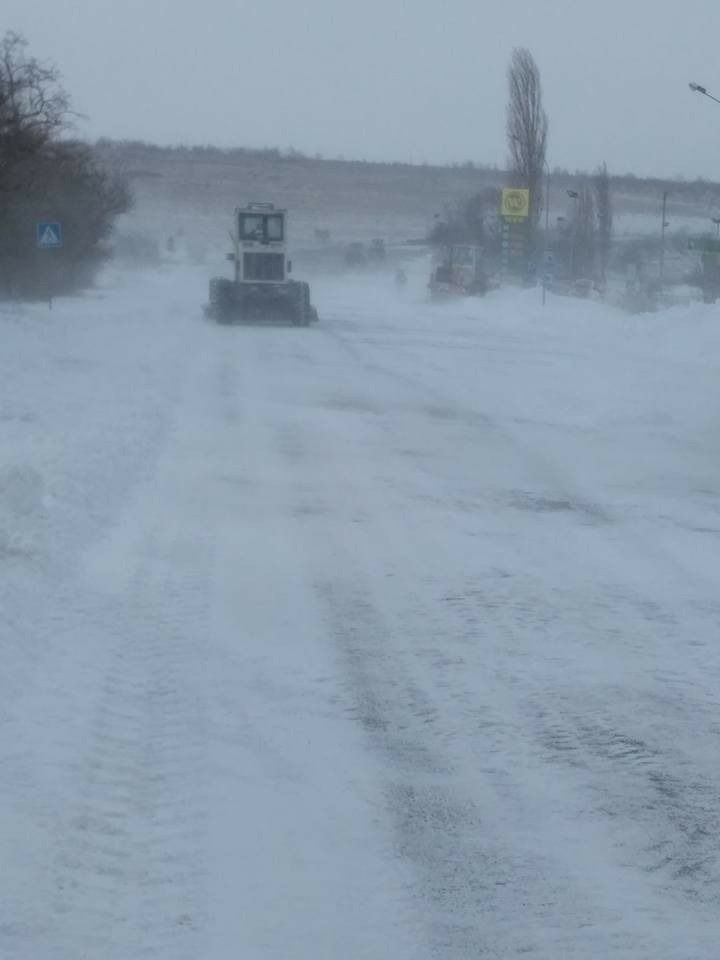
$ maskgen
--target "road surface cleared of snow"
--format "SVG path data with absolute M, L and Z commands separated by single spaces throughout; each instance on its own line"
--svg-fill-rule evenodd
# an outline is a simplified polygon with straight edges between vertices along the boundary
M 647 317 L 624 317 L 595 304 L 554 300 L 542 311 L 535 291 L 497 294 L 480 301 L 433 306 L 383 280 L 334 279 L 315 286 L 323 322 L 312 329 L 222 328 L 200 318 L 205 276 L 177 270 L 110 277 L 98 292 L 45 307 L 1 308 L 0 376 L 0 956 L 5 960 L 226 960 L 534 958 L 715 958 L 720 937 L 720 359 L 720 312 L 704 305 Z

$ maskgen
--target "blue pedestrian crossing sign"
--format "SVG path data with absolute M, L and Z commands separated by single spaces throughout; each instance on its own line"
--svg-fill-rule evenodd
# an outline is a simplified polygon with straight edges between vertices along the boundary
M 60 248 L 63 244 L 62 224 L 58 222 L 39 222 L 37 225 L 37 247 L 44 249 Z

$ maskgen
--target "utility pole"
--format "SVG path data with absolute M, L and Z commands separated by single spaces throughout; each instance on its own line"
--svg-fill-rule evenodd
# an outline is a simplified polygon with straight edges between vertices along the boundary
M 546 161 L 545 165 L 546 175 L 545 217 L 545 228 L 544 232 L 545 236 L 543 265 L 542 286 L 542 301 L 543 307 L 546 303 L 547 274 L 549 269 L 549 257 L 550 253 L 549 246 L 549 221 L 550 199 L 550 171 L 549 166 Z
M 571 283 L 574 284 L 576 277 L 576 254 L 578 231 L 578 221 L 579 191 L 567 189 L 566 192 L 569 198 L 575 201 L 572 229 L 571 264 Z
M 668 223 L 666 219 L 666 215 L 668 191 L 663 192 L 662 210 L 661 233 L 660 265 L 659 274 L 660 292 L 662 292 L 664 285 L 665 259 L 665 234 Z

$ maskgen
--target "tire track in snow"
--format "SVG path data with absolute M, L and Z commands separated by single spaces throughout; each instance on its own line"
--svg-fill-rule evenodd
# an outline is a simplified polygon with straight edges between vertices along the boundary
M 106 613 L 116 621 L 117 636 L 90 727 L 87 748 L 73 773 L 73 811 L 54 867 L 58 891 L 55 910 L 60 941 L 110 960 L 126 960 L 127 956 L 195 959 L 200 949 L 199 936 L 205 920 L 202 896 L 202 867 L 204 804 L 202 792 L 205 727 L 200 655 L 200 627 L 206 614 L 202 570 L 208 561 L 207 552 L 198 547 L 194 563 L 179 578 L 164 571 L 167 545 L 151 539 L 145 546 L 145 556 L 122 603 Z
M 658 625 L 663 624 L 666 644 L 676 644 L 676 623 L 670 612 L 629 593 L 614 612 L 617 628 L 609 622 L 592 626 L 593 644 L 611 659 L 621 656 L 627 658 L 627 689 L 573 687 L 571 679 L 537 657 L 535 675 L 526 677 L 522 708 L 523 727 L 532 735 L 544 763 L 573 770 L 586 785 L 597 815 L 607 821 L 618 845 L 634 844 L 633 868 L 650 876 L 654 888 L 694 903 L 720 904 L 720 784 L 712 770 L 682 749 L 692 727 L 701 717 L 700 705 L 710 696 L 710 712 L 713 695 L 687 680 L 678 691 L 674 689 L 674 674 L 661 681 L 652 699 L 643 686 L 632 696 L 639 698 L 634 707 L 628 692 L 637 683 L 636 674 L 663 654 Z M 497 633 L 496 643 L 515 657 L 536 636 L 535 646 L 543 645 L 553 630 L 575 630 L 579 639 L 589 630 L 582 599 L 568 595 L 560 600 L 540 592 L 540 584 L 527 584 L 522 590 L 507 577 L 497 579 L 494 591 L 472 587 L 447 600 L 464 619 L 470 630 Z M 672 734 L 667 738 L 648 719 L 659 713 Z M 628 633 L 636 635 L 634 649 L 623 642 Z M 596 605 L 603 601 L 605 589 L 597 587 Z M 654 611 L 652 622 L 646 619 L 648 608 Z
M 346 684 L 351 713 L 365 730 L 370 749 L 384 759 L 387 813 L 394 830 L 396 856 L 413 866 L 416 878 L 415 898 L 423 907 L 429 957 L 441 959 L 529 954 L 545 957 L 543 929 L 563 923 L 565 941 L 558 932 L 557 948 L 564 943 L 565 956 L 585 957 L 601 917 L 609 920 L 611 912 L 606 904 L 593 903 L 586 885 L 578 886 L 573 873 L 563 873 L 539 845 L 522 843 L 529 816 L 516 792 L 512 719 L 499 714 L 458 683 L 441 693 L 437 683 L 417 683 L 414 674 L 428 675 L 419 664 L 428 651 L 413 648 L 413 635 L 399 631 L 396 616 L 385 614 L 363 569 L 352 564 L 349 551 L 342 564 L 346 575 L 318 586 L 347 676 Z M 462 701 L 463 724 L 448 703 L 448 697 Z M 516 814 L 520 841 L 507 825 Z
M 563 746 L 574 742 L 574 723 L 554 700 L 557 690 L 539 685 L 535 665 L 554 673 L 538 646 L 557 618 L 509 573 L 495 571 L 522 593 L 514 607 L 492 581 L 465 590 L 461 578 L 444 594 L 439 586 L 453 575 L 424 550 L 429 544 L 403 516 L 408 490 L 393 484 L 378 488 L 388 465 L 375 463 L 372 455 L 388 442 L 401 444 L 400 424 L 364 399 L 371 393 L 367 382 L 351 402 L 335 398 L 329 410 L 350 420 L 342 434 L 323 436 L 321 422 L 297 419 L 289 471 L 310 470 L 317 450 L 332 449 L 315 515 L 336 514 L 325 563 L 318 573 L 318 590 L 338 645 L 353 711 L 373 750 L 386 759 L 388 808 L 396 834 L 398 855 L 414 865 L 418 879 L 417 897 L 426 904 L 429 949 L 435 957 L 530 954 L 582 957 L 611 948 L 617 956 L 636 956 L 648 931 L 642 912 L 660 917 L 665 892 L 676 896 L 681 887 L 646 889 L 642 864 L 623 862 L 642 817 L 640 810 L 617 810 L 617 822 L 609 825 L 599 808 L 592 817 L 575 809 L 576 792 L 602 803 L 604 775 L 620 788 L 625 768 L 649 765 L 641 739 L 621 727 L 585 733 L 587 744 L 595 743 L 605 770 L 596 769 L 595 782 L 588 784 L 584 765 L 593 753 L 574 750 L 576 764 L 564 790 L 560 781 L 548 799 L 533 791 L 556 778 L 554 757 L 539 749 L 541 723 L 532 713 L 534 695 L 551 704 L 550 722 Z M 576 510 L 582 530 L 575 538 L 586 545 L 607 515 L 583 499 Z M 543 823 L 528 835 L 536 798 L 553 820 L 548 825 L 562 844 L 557 855 L 542 843 Z M 560 487 L 547 502 L 537 492 L 527 510 L 572 511 L 573 502 Z M 670 916 L 683 921 L 710 920 L 702 911 L 682 913 L 676 902 Z M 484 672 L 481 639 L 496 675 L 473 687 Z M 396 574 L 391 605 L 385 605 L 382 577 Z M 560 817 L 581 818 L 563 833 Z M 284 437 L 278 434 L 277 452 L 288 454 Z M 554 930 L 552 946 L 540 934 L 545 928 Z M 516 815 L 521 839 L 513 837 L 511 825 Z M 481 690 L 493 695 L 489 703 L 477 700 Z M 708 926 L 700 924 L 696 943 L 701 943 Z M 352 359 L 362 362 L 362 351 L 353 350 Z M 344 396 L 355 386 L 349 374 Z M 408 389 L 423 388 L 404 377 Z M 660 948 L 662 932 L 650 939 Z M 338 490 L 343 491 L 342 508 L 337 507 Z M 599 873 L 582 875 L 583 866 Z
M 670 893 L 680 894 L 692 901 L 720 905 L 720 784 L 705 771 L 699 769 L 671 744 L 652 746 L 640 737 L 620 727 L 613 717 L 555 709 L 552 713 L 544 706 L 536 702 L 534 722 L 546 762 L 581 767 L 592 777 L 597 812 L 612 821 L 619 819 L 645 825 L 648 838 L 636 851 L 637 868 L 655 876 L 654 883 Z
M 638 868 L 661 875 L 657 878 L 664 888 L 680 893 L 693 901 L 720 902 L 720 843 L 713 839 L 720 834 L 720 782 L 703 767 L 697 767 L 666 743 L 653 748 L 631 731 L 618 726 L 611 717 L 600 718 L 589 713 L 562 715 L 562 702 L 548 689 L 537 696 L 535 718 L 527 718 L 549 761 L 591 768 L 598 783 L 618 783 L 618 796 L 601 801 L 608 816 L 647 824 L 655 838 L 640 851 Z M 509 491 L 508 505 L 532 512 L 574 512 L 581 523 L 591 525 L 615 520 L 608 510 L 580 496 L 567 496 L 564 483 L 551 484 L 552 498 L 539 492 Z M 667 633 L 672 644 L 676 644 L 681 626 L 671 611 L 649 597 L 638 595 L 607 597 L 610 609 L 621 602 L 627 616 L 618 616 L 618 636 L 635 633 L 633 625 L 638 617 Z M 526 632 L 543 608 L 542 602 L 522 609 L 520 603 L 514 607 L 519 619 L 511 624 L 497 621 L 502 603 L 478 606 L 471 594 L 455 599 L 455 611 L 478 622 L 489 617 L 506 634 L 509 650 L 517 645 L 515 631 Z M 426 389 L 437 395 L 418 375 L 398 374 L 386 364 L 367 361 L 367 350 L 342 333 L 335 334 L 339 343 L 370 372 L 405 383 L 416 391 Z M 522 451 L 547 477 L 558 470 L 539 450 L 523 447 Z M 520 441 L 504 428 L 489 421 L 483 426 L 499 432 L 514 447 Z M 688 649 L 696 670 L 702 670 L 704 650 Z M 702 590 L 698 590 L 696 610 L 702 609 Z M 705 664 L 711 676 L 716 670 L 706 657 Z M 635 536 L 622 532 L 634 549 Z M 647 645 L 640 654 L 648 657 Z M 715 608 L 709 615 L 718 616 Z
M 533 487 L 529 490 L 497 490 L 497 500 L 509 499 L 517 508 L 540 512 L 565 511 L 580 523 L 611 523 L 614 518 L 608 508 L 583 495 L 573 480 L 538 444 L 530 445 L 511 428 L 512 420 L 501 421 L 466 405 L 459 405 L 456 398 L 419 376 L 369 359 L 359 344 L 336 330 L 329 330 L 329 334 L 342 350 L 366 372 L 369 382 L 378 377 L 399 387 L 402 393 L 413 398 L 406 410 L 413 410 L 426 421 L 427 429 L 433 432 L 454 430 L 463 435 L 461 442 L 477 443 L 479 435 L 488 449 L 488 454 L 500 462 L 515 463 L 514 475 L 531 472 Z M 402 450 L 406 443 L 406 431 L 402 419 L 377 416 L 379 426 L 395 441 L 397 450 Z M 420 456 L 415 463 L 416 469 L 431 481 L 428 494 L 447 482 L 437 463 L 430 464 Z M 356 400 L 356 406 L 360 403 L 371 404 L 373 399 Z M 375 402 L 372 410 L 378 414 L 383 412 Z
M 297 422 L 276 424 L 274 452 L 285 460 L 288 473 L 296 478 L 296 499 L 302 503 L 305 488 L 313 484 L 327 552 L 315 573 L 317 595 L 322 605 L 343 672 L 347 712 L 364 730 L 370 750 L 384 760 L 385 776 L 383 786 L 396 857 L 412 866 L 417 879 L 413 899 L 423 907 L 428 956 L 444 960 L 533 950 L 534 938 L 526 923 L 512 922 L 513 906 L 519 898 L 541 917 L 546 898 L 562 902 L 570 896 L 566 877 L 548 879 L 542 858 L 488 829 L 485 791 L 476 792 L 463 767 L 456 764 L 452 744 L 459 734 L 448 722 L 444 705 L 434 689 L 414 680 L 418 660 L 408 634 L 397 636 L 394 614 L 388 617 L 374 594 L 377 581 L 389 565 L 405 557 L 391 533 L 370 544 L 366 525 L 375 518 L 370 504 L 362 500 L 371 490 L 372 463 L 357 471 L 353 457 L 323 462 L 322 479 L 316 474 L 314 453 L 329 444 L 298 416 Z M 409 599 L 407 578 L 393 585 L 400 605 Z M 338 490 L 343 490 L 341 510 L 336 503 Z M 317 557 L 317 550 L 308 550 L 308 557 Z M 329 570 L 343 571 L 329 577 Z
M 97 647 L 107 647 L 104 670 L 94 679 L 94 694 L 79 706 L 87 715 L 68 753 L 75 758 L 65 776 L 66 812 L 53 867 L 56 889 L 52 937 L 59 946 L 58 960 L 97 955 L 109 960 L 133 958 L 195 960 L 201 955 L 208 914 L 205 896 L 207 718 L 206 637 L 213 552 L 201 490 L 205 432 L 204 409 L 208 355 L 201 350 L 195 357 L 162 448 L 153 456 L 153 469 L 128 500 L 116 526 L 88 552 L 84 571 L 90 600 L 85 616 L 97 633 Z

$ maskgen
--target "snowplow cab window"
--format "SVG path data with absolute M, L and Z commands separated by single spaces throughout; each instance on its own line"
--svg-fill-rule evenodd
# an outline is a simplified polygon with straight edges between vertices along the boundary
M 254 240 L 261 241 L 264 239 L 263 232 L 263 225 L 264 217 L 256 215 L 241 215 L 239 224 L 240 236 L 242 240 Z
M 283 241 L 283 220 L 281 216 L 267 216 L 266 221 L 267 239 L 270 241 Z
M 240 214 L 239 221 L 239 234 L 241 241 L 253 241 L 262 243 L 283 241 L 283 217 L 279 215 L 245 214 Z

